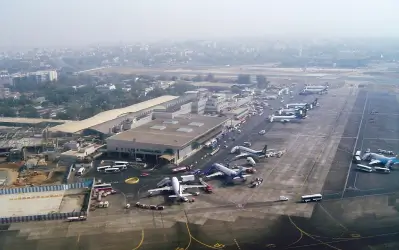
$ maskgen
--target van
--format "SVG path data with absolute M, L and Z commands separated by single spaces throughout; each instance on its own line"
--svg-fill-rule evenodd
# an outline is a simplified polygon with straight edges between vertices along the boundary
M 359 156 L 360 158 L 361 154 L 361 151 L 359 149 L 357 152 L 356 150 L 355 156 Z
M 361 158 L 359 156 L 355 156 L 353 160 L 354 163 L 359 164 L 361 163 Z
M 85 168 L 84 167 L 80 167 L 78 171 L 76 172 L 76 176 L 82 176 L 85 172 Z

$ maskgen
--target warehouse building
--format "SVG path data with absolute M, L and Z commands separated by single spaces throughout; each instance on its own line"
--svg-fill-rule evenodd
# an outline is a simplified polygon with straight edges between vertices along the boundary
M 127 157 L 134 159 L 139 158 L 149 162 L 155 162 L 166 161 L 174 163 L 179 163 L 196 152 L 210 139 L 221 133 L 228 118 L 220 117 L 207 117 L 195 115 L 188 115 L 184 117 L 181 116 L 170 119 L 156 119 L 146 124 L 110 137 L 107 140 L 107 151 L 110 156 Z

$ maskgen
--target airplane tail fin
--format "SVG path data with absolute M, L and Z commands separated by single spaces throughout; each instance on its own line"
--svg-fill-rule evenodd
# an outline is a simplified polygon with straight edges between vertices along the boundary
M 267 151 L 268 145 L 265 145 L 262 151 L 263 154 L 264 152 L 264 155 Z

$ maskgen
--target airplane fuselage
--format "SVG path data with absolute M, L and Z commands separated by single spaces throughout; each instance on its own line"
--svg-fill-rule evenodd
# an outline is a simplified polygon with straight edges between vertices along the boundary
M 216 163 L 213 165 L 216 170 L 221 172 L 225 174 L 226 176 L 233 177 L 237 176 L 237 172 L 222 165 L 220 164 Z
M 179 197 L 181 197 L 182 193 L 182 191 L 180 187 L 180 183 L 178 179 L 176 178 L 178 177 L 172 177 L 172 189 L 176 196 L 177 195 Z

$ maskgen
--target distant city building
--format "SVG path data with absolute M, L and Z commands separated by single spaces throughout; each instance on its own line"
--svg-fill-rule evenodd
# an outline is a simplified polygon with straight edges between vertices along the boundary
M 22 83 L 40 83 L 57 81 L 58 80 L 58 76 L 57 71 L 51 70 L 47 71 L 43 71 L 31 72 L 24 74 L 17 74 L 12 76 L 12 84 L 15 85 Z
M 107 92 L 112 91 L 116 89 L 116 86 L 113 84 L 103 84 L 105 85 L 100 85 L 96 86 L 96 89 L 100 92 Z
M 228 104 L 226 101 L 226 95 L 224 94 L 213 94 L 207 101 L 205 107 L 205 113 L 217 113 L 226 108 L 227 108 Z

